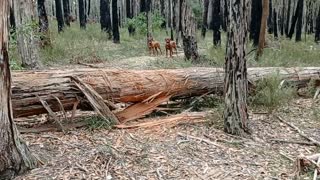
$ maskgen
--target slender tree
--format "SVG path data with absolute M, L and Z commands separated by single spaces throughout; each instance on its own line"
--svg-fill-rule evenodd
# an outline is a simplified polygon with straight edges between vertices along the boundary
M 120 39 L 119 26 L 119 22 L 117 10 L 117 0 L 112 0 L 112 18 L 113 40 L 114 43 L 120 43 Z
M 170 15 L 170 34 L 171 40 L 174 40 L 174 29 L 173 31 L 174 27 L 174 13 L 173 8 L 174 10 L 173 4 L 173 0 L 169 0 Z
M 35 16 L 34 12 L 36 11 L 34 9 L 35 5 L 31 2 L 27 2 L 23 0 L 14 0 L 14 11 L 16 23 L 17 33 L 17 45 L 19 54 L 22 61 L 22 66 L 28 69 L 39 69 L 41 68 L 41 64 L 39 58 L 39 50 L 37 42 L 36 33 L 36 29 L 34 28 Z
M 63 0 L 63 6 L 64 20 L 67 26 L 70 26 L 71 16 L 70 4 L 69 0 Z
M 221 24 L 220 0 L 213 0 L 212 6 L 212 20 L 211 25 L 213 32 L 213 44 L 216 46 L 220 46 L 221 44 L 221 34 L 220 30 Z
M 263 54 L 263 50 L 265 45 L 265 40 L 267 24 L 267 19 L 269 15 L 269 0 L 263 0 L 263 6 L 262 15 L 260 31 L 259 38 L 259 42 L 258 46 L 257 55 L 258 57 L 262 55 Z
M 85 7 L 84 0 L 78 0 L 79 8 L 79 12 L 80 28 L 82 29 L 86 29 L 86 22 L 85 11 Z
M 278 37 L 278 27 L 277 16 L 277 12 L 275 8 L 273 11 L 273 31 L 275 39 L 279 38 Z
M 31 153 L 25 142 L 21 139 L 18 131 L 13 120 L 12 112 L 11 91 L 11 76 L 9 63 L 8 48 L 8 18 L 0 18 L 0 85 L 0 140 L 0 179 L 12 179 L 16 176 L 36 167 L 37 166 L 37 162 Z M 9 13 L 9 8 L 10 0 L 0 0 L 0 17 L 8 17 Z
M 302 34 L 302 27 L 303 29 L 302 25 L 303 13 L 304 3 L 303 1 L 305 0 L 300 0 L 302 1 L 301 4 L 298 5 L 301 5 L 301 10 L 299 10 L 299 13 L 297 18 L 296 31 L 296 39 L 295 39 L 297 42 L 302 40 L 301 36 Z
M 274 30 L 273 25 L 274 25 L 273 21 L 273 17 L 272 14 L 273 16 L 273 11 L 272 0 L 269 0 L 269 10 L 268 14 L 269 14 L 267 23 L 268 29 L 268 33 L 271 34 L 273 33 L 273 28 Z
M 147 12 L 147 0 L 140 0 L 140 12 Z
M 262 0 L 252 0 L 251 13 L 251 17 L 250 32 L 250 36 L 249 36 L 252 41 L 253 39 L 253 45 L 256 46 L 258 45 L 259 41 L 260 30 L 261 26 L 262 10 Z
M 320 42 L 320 5 L 318 11 L 319 11 L 316 19 L 316 23 L 315 34 L 315 42 L 318 43 Z
M 126 6 L 127 18 L 132 19 L 133 17 L 133 5 L 132 0 L 127 0 L 126 2 Z M 135 29 L 133 25 L 134 24 L 129 24 L 128 29 L 129 34 L 130 36 L 134 35 L 135 31 Z
M 291 39 L 294 33 L 294 30 L 298 20 L 299 16 L 301 16 L 303 12 L 303 0 L 298 0 L 297 7 L 294 15 L 292 19 L 290 30 L 288 36 Z
M 62 5 L 61 0 L 55 0 L 56 10 L 56 17 L 58 24 L 58 31 L 59 33 L 63 31 L 64 26 L 64 22 L 62 9 Z
M 111 22 L 110 7 L 110 0 L 100 0 L 100 18 L 101 30 L 106 32 L 108 35 L 108 39 L 111 39 L 112 37 L 112 26 Z
M 249 128 L 247 107 L 248 85 L 247 73 L 246 56 L 246 45 L 248 28 L 249 8 L 249 0 L 228 0 L 226 4 L 229 11 L 229 15 L 227 20 L 228 24 L 227 29 L 227 46 L 225 62 L 225 87 L 224 91 L 225 95 L 224 122 L 224 128 L 225 132 L 232 134 L 238 135 L 242 135 L 246 132 L 249 132 Z
M 10 33 L 12 33 L 16 32 L 16 26 L 14 13 L 14 9 L 13 4 L 10 8 L 10 29 L 11 29 Z
M 51 44 L 50 39 L 49 27 L 49 23 L 45 6 L 45 0 L 38 0 L 38 9 L 39 25 L 40 39 L 40 43 L 41 47 L 43 47 L 47 46 Z
M 204 39 L 205 38 L 206 32 L 206 31 L 208 27 L 207 18 L 208 20 L 208 14 L 209 0 L 203 0 L 203 8 L 204 8 L 202 20 L 203 21 L 202 24 L 202 28 L 201 35 Z
M 287 39 L 289 36 L 289 29 L 290 21 L 291 7 L 291 0 L 289 0 L 288 3 L 288 7 L 286 20 L 285 27 L 285 32 Z M 284 12 L 284 7 L 283 9 L 283 14 Z M 282 35 L 284 34 L 282 33 L 281 33 Z
M 181 33 L 183 42 L 183 46 L 185 57 L 185 58 L 189 60 L 196 61 L 195 62 L 199 60 L 198 45 L 197 46 L 196 31 L 196 24 L 193 12 L 188 0 L 180 0 L 181 14 Z

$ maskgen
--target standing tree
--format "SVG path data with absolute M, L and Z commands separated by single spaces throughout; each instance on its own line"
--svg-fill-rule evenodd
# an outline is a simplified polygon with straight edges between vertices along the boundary
M 259 40 L 258 48 L 257 53 L 257 57 L 261 56 L 263 54 L 263 50 L 265 45 L 265 40 L 267 24 L 267 21 L 269 13 L 269 0 L 263 0 L 263 6 L 262 15 L 260 31 Z
M 108 36 L 109 41 L 112 37 L 112 26 L 111 22 L 110 7 L 110 0 L 100 0 L 100 18 L 101 30 L 107 33 L 108 35 Z
M 212 20 L 211 25 L 213 32 L 213 42 L 214 46 L 220 46 L 221 44 L 221 34 L 220 30 L 221 24 L 220 4 L 220 0 L 213 0 L 212 7 Z
M 176 33 L 176 43 L 179 47 L 179 38 L 181 27 L 181 13 L 180 15 L 181 9 L 180 11 L 181 7 L 180 4 L 181 6 L 180 0 L 176 0 L 175 3 L 175 12 L 176 14 L 175 15 L 176 31 L 175 35 Z
M 252 0 L 251 11 L 251 15 L 250 32 L 250 36 L 249 36 L 252 41 L 253 39 L 253 45 L 256 46 L 258 45 L 259 41 L 259 37 L 261 25 L 262 11 L 262 0 Z
M 132 0 L 127 0 L 126 2 L 126 6 L 127 18 L 132 19 L 133 17 L 133 4 Z M 134 35 L 135 31 L 135 29 L 133 25 L 133 24 L 130 23 L 128 26 L 128 31 L 130 36 Z
M 63 0 L 63 6 L 64 20 L 67 26 L 70 26 L 71 16 L 70 4 L 69 0 Z
M 40 39 L 40 43 L 41 47 L 43 47 L 47 46 L 51 44 L 50 39 L 49 27 L 49 23 L 46 11 L 45 4 L 45 0 L 38 0 L 38 9 L 39 25 Z
M 203 8 L 204 8 L 202 20 L 203 21 L 202 24 L 202 28 L 201 35 L 204 39 L 205 38 L 206 32 L 206 31 L 208 27 L 207 18 L 208 20 L 208 14 L 209 0 L 204 0 L 203 3 Z
M 151 29 L 152 25 L 151 12 L 151 2 L 149 2 L 150 3 L 147 3 L 145 8 L 146 8 L 147 25 L 147 39 L 148 41 L 149 37 L 152 37 L 151 31 L 152 27 Z
M 298 0 L 298 1 L 295 13 L 292 19 L 290 30 L 288 36 L 291 39 L 294 33 L 294 30 L 297 22 L 300 15 L 302 15 L 303 11 L 303 0 Z
M 290 21 L 291 7 L 291 0 L 289 0 L 288 3 L 288 7 L 286 20 L 285 27 L 285 32 L 287 39 L 289 36 L 289 27 Z M 284 7 L 283 9 L 283 14 L 284 12 Z M 281 35 L 283 34 L 282 32 Z M 282 27 L 281 29 L 283 29 Z M 284 17 L 284 14 L 283 15 Z
M 35 31 L 35 19 L 34 4 L 31 2 L 27 2 L 24 0 L 14 0 L 14 11 L 16 23 L 17 33 L 17 40 L 18 50 L 21 58 L 22 64 L 22 66 L 28 69 L 40 69 L 41 66 L 39 60 L 38 48 L 36 35 Z M 5 0 L 0 0 L 3 1 Z
M 113 37 L 113 42 L 116 43 L 120 43 L 120 39 L 119 26 L 119 22 L 117 10 L 117 0 L 112 0 L 112 21 Z
M 62 9 L 62 5 L 61 0 L 55 0 L 56 8 L 56 17 L 58 24 L 58 31 L 59 33 L 63 31 L 64 26 L 64 22 Z
M 19 136 L 19 133 L 17 129 L 13 120 L 12 114 L 11 93 L 11 78 L 9 62 L 8 49 L 8 19 L 6 18 L 9 14 L 9 0 L 1 0 L 0 3 L 0 21 L 0 95 L 0 140 L 0 179 L 12 179 L 16 176 L 36 167 L 37 166 L 37 162 L 31 153 L 27 146 Z
M 184 55 L 185 53 L 185 58 L 189 60 L 190 59 L 193 61 L 197 61 L 199 58 L 198 48 L 197 44 L 196 35 L 196 24 L 194 16 L 192 9 L 188 3 L 190 1 L 186 0 L 180 0 L 181 5 L 180 3 L 181 10 L 180 15 L 181 13 L 181 31 L 183 43 Z
M 299 11 L 296 27 L 296 39 L 295 39 L 297 42 L 302 40 L 301 36 L 302 34 L 302 25 L 303 13 L 304 3 L 303 1 L 305 0 L 300 0 L 302 1 L 300 5 L 301 5 L 301 10 L 299 10 Z
M 318 43 L 320 42 L 320 5 L 318 11 L 319 11 L 316 19 L 316 23 L 315 36 L 315 42 Z
M 86 29 L 86 22 L 85 13 L 85 9 L 84 0 L 78 0 L 79 8 L 79 12 L 80 28 L 82 29 Z
M 227 19 L 227 46 L 225 62 L 225 86 L 224 93 L 225 97 L 224 120 L 224 128 L 225 132 L 232 134 L 238 135 L 242 135 L 246 132 L 249 132 L 248 123 L 247 101 L 248 91 L 247 66 L 246 68 L 246 45 L 248 28 L 249 8 L 249 0 L 228 0 L 226 4 L 229 11 L 229 15 Z

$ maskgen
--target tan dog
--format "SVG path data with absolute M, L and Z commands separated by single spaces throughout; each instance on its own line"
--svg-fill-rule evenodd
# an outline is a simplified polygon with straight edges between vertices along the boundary
M 160 46 L 160 43 L 156 41 L 153 40 L 153 37 L 149 37 L 148 40 L 148 45 L 150 56 L 151 54 L 151 50 L 154 56 L 155 55 L 155 51 L 157 52 L 157 56 L 160 50 L 161 55 L 162 53 Z M 158 50 L 159 48 L 159 51 Z
M 176 52 L 177 55 L 177 46 L 175 41 L 173 41 L 169 38 L 165 38 L 166 46 L 165 44 L 166 52 L 166 57 L 168 57 L 168 50 L 170 54 L 170 57 L 172 57 L 173 53 L 173 48 Z

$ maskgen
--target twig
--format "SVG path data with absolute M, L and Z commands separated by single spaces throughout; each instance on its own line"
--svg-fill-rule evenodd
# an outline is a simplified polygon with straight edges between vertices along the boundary
M 184 137 L 197 140 L 200 140 L 200 142 L 204 142 L 210 145 L 215 145 L 213 146 L 219 147 L 223 149 L 225 149 L 227 148 L 223 146 L 212 141 L 205 139 L 189 135 L 185 135 L 181 133 L 178 133 L 178 135 Z
M 317 178 L 318 170 L 319 169 L 315 168 L 313 179 L 314 180 L 318 179 Z M 317 165 L 320 165 L 320 155 L 317 162 Z
M 159 180 L 162 180 L 163 179 L 161 174 L 159 168 L 157 168 L 156 172 Z
M 283 156 L 292 162 L 296 161 L 295 160 L 285 154 L 281 152 L 278 153 Z
M 87 66 L 93 68 L 100 68 L 100 67 L 90 64 L 79 62 L 77 63 L 80 65 Z
M 285 143 L 296 144 L 305 145 L 314 146 L 315 144 L 311 142 L 297 141 L 282 139 L 270 139 L 270 141 L 273 141 L 279 143 Z
M 60 107 L 60 111 L 62 111 L 66 121 L 68 121 L 68 118 L 65 110 L 63 106 L 63 105 L 58 97 L 54 95 L 52 95 L 57 101 L 58 102 Z
M 109 166 L 112 159 L 112 157 L 110 157 L 106 167 L 106 180 L 108 177 Z
M 297 131 L 300 135 L 302 137 L 308 140 L 314 144 L 315 145 L 320 147 L 320 142 L 319 142 L 316 140 L 310 137 L 309 137 L 302 131 L 297 127 L 294 125 L 290 123 L 285 121 L 284 119 L 279 116 L 276 116 L 277 119 L 286 124 Z
M 41 97 L 37 95 L 37 97 L 40 101 L 43 106 L 47 111 L 48 113 L 54 120 L 58 125 L 61 131 L 65 134 L 65 130 L 63 126 L 58 118 L 52 110 L 46 101 L 41 98 Z

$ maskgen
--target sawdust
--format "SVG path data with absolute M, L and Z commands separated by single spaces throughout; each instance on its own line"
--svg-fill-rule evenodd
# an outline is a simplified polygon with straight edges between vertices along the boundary
M 319 152 L 319 147 L 294 144 L 280 144 L 269 140 L 272 138 L 305 141 L 297 132 L 272 116 L 265 114 L 251 114 L 251 126 L 253 133 L 249 138 L 241 138 L 229 135 L 220 130 L 209 127 L 204 124 L 180 125 L 175 127 L 159 126 L 155 128 L 147 128 L 127 130 L 102 130 L 90 131 L 85 128 L 72 130 L 66 136 L 61 132 L 51 132 L 36 134 L 22 134 L 33 152 L 44 162 L 43 166 L 37 168 L 22 176 L 16 178 L 17 180 L 24 179 L 234 179 L 293 179 L 294 159 L 301 154 L 309 155 Z M 309 99 L 296 99 L 288 106 L 278 109 L 275 113 L 280 115 L 287 121 L 297 126 L 309 136 L 320 141 L 320 121 L 315 117 L 312 108 L 316 105 Z M 219 144 L 222 148 L 212 144 Z M 215 143 L 206 143 L 210 141 Z

